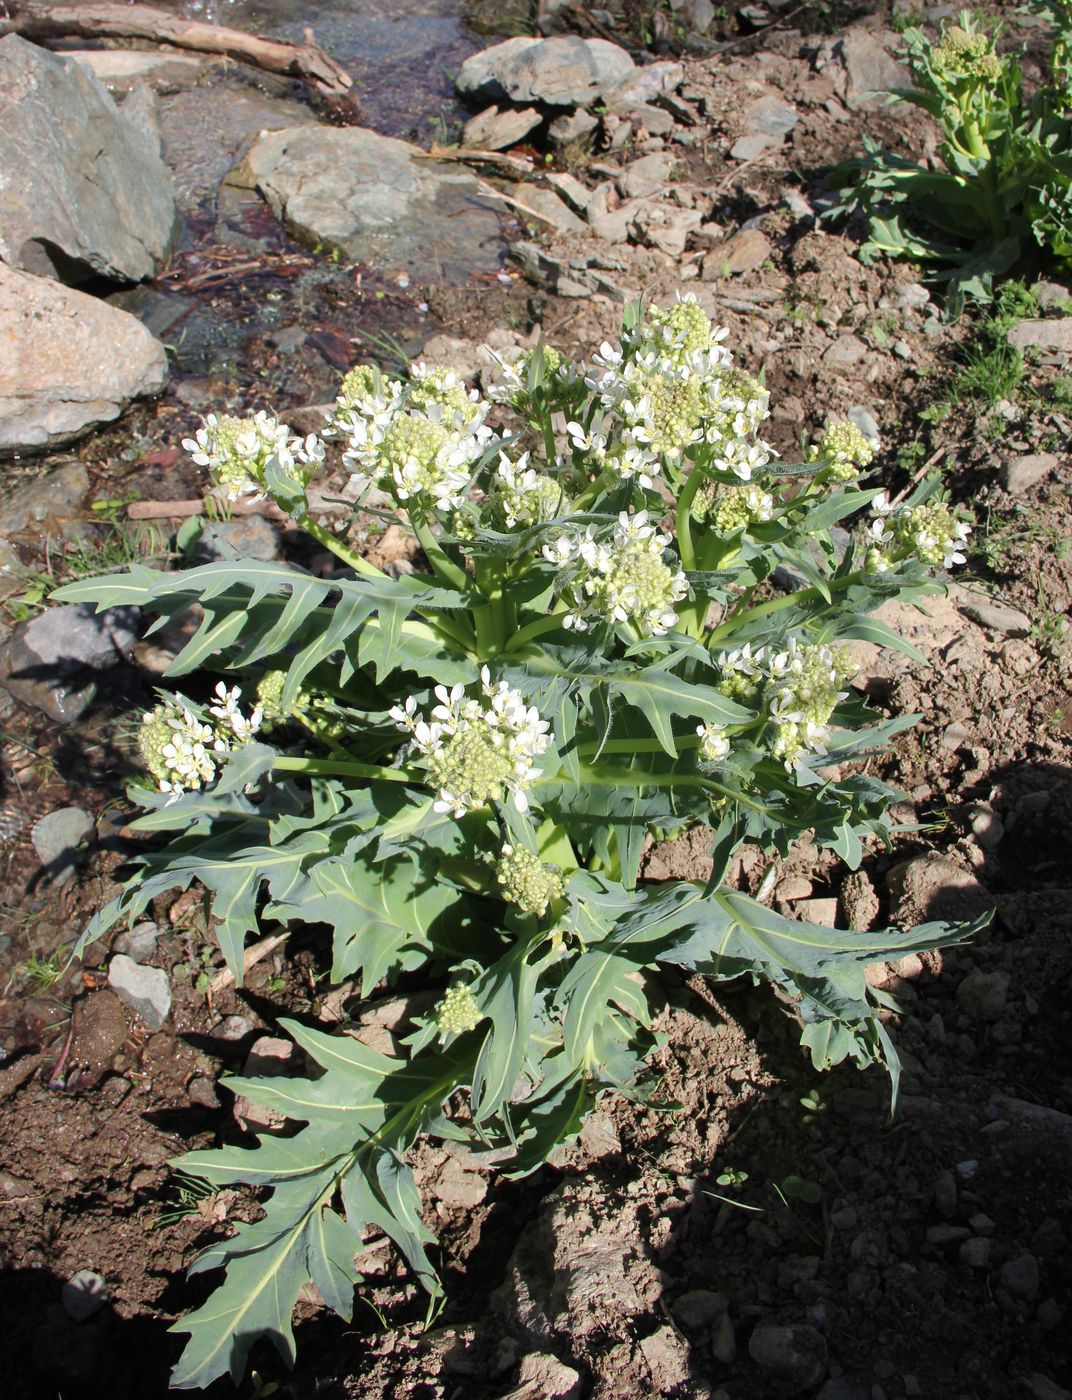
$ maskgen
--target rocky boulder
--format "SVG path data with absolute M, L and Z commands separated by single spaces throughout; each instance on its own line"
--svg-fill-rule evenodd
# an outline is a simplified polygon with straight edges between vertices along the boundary
M 136 318 L 97 299 L 56 283 L 0 264 L 0 456 L 49 449 L 75 439 L 96 425 L 114 420 L 134 398 L 161 392 L 169 378 L 165 349 Z
M 342 250 L 349 258 L 381 268 L 400 269 L 417 279 L 462 284 L 473 271 L 496 270 L 501 243 L 498 218 L 471 174 L 425 157 L 414 145 L 361 128 L 331 129 L 313 126 L 288 128 L 262 135 L 229 180 L 258 188 L 275 214 L 297 238 Z
M 151 136 L 124 118 L 100 82 L 82 65 L 46 51 L 11 34 L 0 41 L 0 261 L 36 274 L 76 283 L 100 277 L 127 283 L 150 278 L 165 264 L 177 229 L 177 213 L 170 177 Z
M 536 102 L 551 107 L 582 107 L 599 100 L 620 85 L 635 72 L 635 65 L 627 52 L 610 41 L 572 36 L 541 39 L 518 36 L 473 55 L 463 63 L 455 83 L 459 93 L 492 100 L 507 100 L 520 104 Z

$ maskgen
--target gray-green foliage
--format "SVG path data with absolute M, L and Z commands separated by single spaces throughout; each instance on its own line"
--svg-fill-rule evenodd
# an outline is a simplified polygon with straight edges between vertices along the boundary
M 916 86 L 892 90 L 891 99 L 910 103 L 929 113 L 941 127 L 937 169 L 883 150 L 865 137 L 865 156 L 843 166 L 838 174 L 847 181 L 835 217 L 860 209 L 869 219 L 869 237 L 861 253 L 866 262 L 881 254 L 919 261 L 948 283 L 954 312 L 968 295 L 988 300 L 994 279 L 1010 271 L 1025 257 L 1043 254 L 1061 267 L 1072 264 L 1072 0 L 1037 0 L 1033 7 L 1052 27 L 1049 76 L 1031 92 L 1025 85 L 1023 71 L 1014 53 L 999 55 L 980 23 L 966 10 L 936 43 L 919 28 L 909 28 L 903 37 Z
M 854 668 L 843 643 L 857 637 L 915 654 L 872 612 L 886 598 L 918 599 L 935 590 L 932 566 L 956 562 L 965 531 L 928 483 L 896 511 L 860 477 L 872 450 L 852 426 L 835 423 L 799 464 L 781 463 L 758 435 L 768 407 L 764 389 L 736 367 L 695 300 L 665 310 L 630 308 L 622 336 L 585 372 L 542 346 L 503 366 L 493 397 L 512 433 L 488 425 L 492 407 L 452 375 L 415 368 L 405 384 L 362 366 L 344 380 L 333 430 L 360 490 L 377 495 L 420 538 L 428 571 L 393 580 L 362 560 L 308 512 L 304 485 L 323 452 L 265 419 L 208 424 L 190 448 L 230 490 L 266 489 L 351 566 L 352 575 L 325 582 L 281 563 L 215 563 L 171 574 L 142 567 L 66 587 L 63 598 L 138 605 L 162 623 L 199 604 L 204 616 L 169 677 L 208 667 L 247 686 L 246 701 L 221 682 L 212 702 L 166 695 L 144 725 L 141 748 L 156 786 L 136 789 L 146 844 L 121 895 L 92 922 L 85 939 L 138 916 L 155 896 L 199 882 L 208 891 L 220 950 L 240 981 L 247 937 L 280 922 L 328 929 L 335 979 L 358 978 L 363 994 L 402 978 L 413 1007 L 407 1036 L 387 1055 L 346 1034 L 283 1023 L 308 1058 L 308 1078 L 230 1080 L 231 1087 L 288 1120 L 288 1135 L 263 1134 L 258 1147 L 190 1153 L 180 1169 L 216 1184 L 262 1187 L 264 1216 L 200 1256 L 195 1271 L 224 1270 L 219 1289 L 177 1328 L 191 1335 L 174 1383 L 191 1388 L 242 1370 L 252 1340 L 265 1335 L 292 1358 L 291 1308 L 308 1281 L 341 1317 L 349 1317 L 363 1235 L 383 1230 L 433 1296 L 439 1291 L 407 1153 L 426 1134 L 497 1149 L 513 1174 L 531 1172 L 578 1129 L 601 1092 L 642 1095 L 662 973 L 768 980 L 778 991 L 816 1065 L 897 1063 L 863 966 L 961 936 L 944 924 L 866 934 L 793 922 L 723 882 L 733 854 L 745 840 L 784 856 L 805 832 L 856 866 L 868 838 L 888 838 L 892 791 L 860 763 L 912 719 L 879 721 L 844 684 Z M 646 842 L 703 826 L 713 857 L 710 879 L 652 884 L 637 879 Z M 853 534 L 831 530 L 871 507 L 871 520 Z M 793 592 L 770 587 L 777 566 L 789 569 Z

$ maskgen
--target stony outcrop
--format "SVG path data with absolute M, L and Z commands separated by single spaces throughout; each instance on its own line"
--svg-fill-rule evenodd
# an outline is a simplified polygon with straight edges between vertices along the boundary
M 0 42 L 0 261 L 32 273 L 76 284 L 101 278 L 131 283 L 152 277 L 167 260 L 177 228 L 177 213 L 170 177 L 151 136 L 125 118 L 99 81 L 82 65 L 9 35 Z
M 94 426 L 114 420 L 134 398 L 161 392 L 169 376 L 164 348 L 136 318 L 86 294 L 0 263 L 0 456 L 49 449 L 73 440 Z
M 523 104 L 536 103 L 551 107 L 582 107 L 598 101 L 632 75 L 636 68 L 627 51 L 605 40 L 572 36 L 543 39 L 520 37 L 509 39 L 471 56 L 460 69 L 455 83 L 463 95 Z

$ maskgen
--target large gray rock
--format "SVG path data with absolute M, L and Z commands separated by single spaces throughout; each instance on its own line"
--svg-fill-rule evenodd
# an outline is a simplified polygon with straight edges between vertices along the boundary
M 523 103 L 537 102 L 552 107 L 583 107 L 604 97 L 634 73 L 635 66 L 627 51 L 608 41 L 573 36 L 544 39 L 514 37 L 472 56 L 463 63 L 455 82 L 462 94 Z
M 481 197 L 477 180 L 470 174 L 427 158 L 413 145 L 360 128 L 294 127 L 265 134 L 256 142 L 231 178 L 233 182 L 245 181 L 259 189 L 274 212 L 298 238 L 339 249 L 350 257 L 383 268 L 403 268 L 418 280 L 464 283 L 473 271 L 496 269 L 500 244 L 499 222 L 490 204 Z
M 151 136 L 124 118 L 100 82 L 84 67 L 9 34 L 0 44 L 0 260 L 33 273 L 76 283 L 97 277 L 136 282 L 154 276 L 167 260 L 177 228 L 177 213 L 170 177 Z
M 136 318 L 97 299 L 48 280 L 0 264 L 0 456 L 52 448 L 74 440 L 96 425 L 114 420 L 134 398 L 161 392 L 168 381 L 166 350 Z
M 910 85 L 910 72 L 893 55 L 901 46 L 901 40 L 893 31 L 882 29 L 869 30 L 859 26 L 850 26 L 841 36 L 825 40 L 815 59 L 816 68 L 829 76 L 848 107 L 854 110 L 880 108 L 889 90 Z
M 121 665 L 137 639 L 139 609 L 125 605 L 96 613 L 90 603 L 53 607 L 15 628 L 9 640 L 0 647 L 0 684 L 18 700 L 40 710 L 61 725 L 78 719 L 96 695 L 96 677 Z

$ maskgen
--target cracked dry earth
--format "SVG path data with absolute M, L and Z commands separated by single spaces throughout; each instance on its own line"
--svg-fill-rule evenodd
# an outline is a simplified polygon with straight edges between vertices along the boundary
M 681 146 L 681 188 L 717 189 L 728 228 L 762 214 L 763 258 L 748 270 L 708 276 L 705 246 L 674 256 L 634 244 L 585 244 L 609 277 L 664 297 L 687 279 L 729 332 L 740 361 L 771 386 L 774 444 L 789 455 L 832 414 L 866 410 L 881 433 L 880 471 L 896 490 L 931 459 L 975 516 L 974 551 L 945 598 L 887 612 L 929 664 L 859 644 L 857 685 L 883 715 L 921 715 L 876 770 L 905 791 L 893 850 L 870 850 L 855 874 L 804 842 L 765 887 L 788 916 L 862 929 L 995 910 L 990 926 L 965 946 L 871 970 L 899 1007 L 887 1019 L 904 1064 L 899 1113 L 890 1119 L 885 1077 L 844 1068 L 819 1078 L 802 1056 L 790 1012 L 762 988 L 667 983 L 652 1105 L 606 1100 L 576 1143 L 532 1179 L 506 1183 L 481 1159 L 425 1147 L 416 1163 L 448 1290 L 447 1308 L 426 1327 L 423 1299 L 383 1240 L 370 1239 L 360 1265 L 369 1281 L 349 1329 L 303 1302 L 293 1374 L 265 1347 L 252 1354 L 264 1387 L 289 1397 L 669 1400 L 902 1400 L 1067 1400 L 1072 1380 L 1067 1334 L 1072 1276 L 1072 1080 L 1069 1075 L 1072 911 L 1072 709 L 1068 647 L 1070 431 L 1054 392 L 1068 365 L 1058 356 L 1033 364 L 1017 401 L 996 406 L 963 401 L 942 419 L 922 421 L 980 323 L 943 324 L 908 269 L 859 265 L 852 234 L 825 231 L 784 193 L 816 194 L 816 172 L 858 147 L 863 129 L 917 139 L 889 116 L 847 109 L 813 65 L 818 38 L 788 31 L 769 37 L 764 55 L 688 62 L 682 91 L 702 138 Z M 79 723 L 60 729 L 34 710 L 3 700 L 3 970 L 0 992 L 0 1308 L 6 1324 L 0 1379 L 5 1397 L 162 1397 L 181 1341 L 164 1328 L 204 1294 L 181 1273 L 197 1250 L 256 1207 L 231 1193 L 203 1197 L 173 1180 L 168 1157 L 257 1127 L 219 1077 L 256 1059 L 285 1073 L 298 1067 L 274 1028 L 280 1013 L 356 1022 L 374 1039 L 397 1025 L 398 1007 L 386 993 L 366 1006 L 325 985 L 317 942 L 297 934 L 255 966 L 241 995 L 216 976 L 200 904 L 187 896 L 155 909 L 147 960 L 170 973 L 171 1013 L 155 1030 L 122 1006 L 101 975 L 122 934 L 46 987 L 26 975 L 27 962 L 65 946 L 107 894 L 124 846 L 122 783 L 130 763 L 130 716 L 152 692 L 154 656 L 148 651 Z M 6 515 L 22 563 L 95 530 L 88 503 L 135 489 L 146 499 L 186 497 L 198 487 L 176 449 L 196 414 L 175 392 L 51 466 L 66 483 L 37 513 Z M 443 354 L 472 357 L 483 335 L 506 324 L 579 351 L 614 329 L 621 306 L 605 294 L 573 298 L 516 279 L 502 290 L 425 291 Z M 42 869 L 31 836 L 39 817 L 76 802 L 97 824 L 78 878 L 57 886 Z M 727 160 L 748 102 L 774 91 L 807 114 L 789 146 L 744 169 Z M 247 371 L 282 386 L 280 411 L 327 396 L 334 372 L 310 359 L 288 365 L 258 342 Z M 705 874 L 704 843 L 689 837 L 647 852 L 646 879 Z M 110 1301 L 88 1321 L 75 1323 L 61 1305 L 61 1284 L 85 1268 L 104 1276 Z M 744 850 L 731 879 L 756 894 L 768 863 Z M 571 237 L 536 235 L 543 256 L 567 262 L 578 249 Z M 378 537 L 379 562 L 411 558 L 408 541 Z M 220 390 L 239 400 L 249 386 L 196 384 L 196 397 Z

